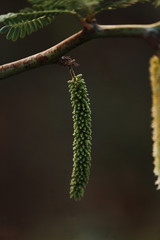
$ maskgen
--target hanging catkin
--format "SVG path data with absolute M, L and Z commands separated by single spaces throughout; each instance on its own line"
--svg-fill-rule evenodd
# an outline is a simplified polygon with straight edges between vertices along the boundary
M 153 119 L 152 123 L 153 133 L 152 137 L 153 141 L 153 147 L 154 167 L 154 174 L 156 175 L 157 179 L 155 183 L 157 185 L 157 189 L 160 189 L 160 58 L 156 56 L 153 56 L 150 61 L 150 66 L 149 70 L 150 72 L 150 76 L 152 92 L 152 115 Z
M 80 75 L 74 76 L 72 80 L 68 81 L 69 89 L 71 96 L 71 101 L 73 109 L 74 134 L 73 151 L 73 169 L 71 181 L 70 186 L 70 198 L 74 198 L 76 201 L 81 199 L 84 193 L 84 189 L 89 179 L 91 160 L 90 151 L 91 153 L 91 117 L 90 102 L 88 96 L 86 85 L 84 79 L 82 78 L 82 74 L 78 74 Z

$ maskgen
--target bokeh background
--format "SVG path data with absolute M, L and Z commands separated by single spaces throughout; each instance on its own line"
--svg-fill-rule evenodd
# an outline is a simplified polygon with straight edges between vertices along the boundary
M 69 97 L 67 82 L 70 78 L 69 74 L 66 69 L 57 65 L 41 67 L 4 80 L 0 82 L 0 240 L 129 240 L 160 240 L 160 192 L 156 190 L 154 183 L 155 179 L 153 173 L 151 117 L 151 93 L 148 70 L 150 56 L 154 55 L 154 51 L 144 40 L 115 38 L 93 40 L 71 51 L 69 55 L 76 59 L 81 66 L 74 71 L 83 74 L 86 79 L 91 100 L 93 133 L 92 164 L 90 179 L 86 189 L 84 197 L 79 203 L 69 199 L 69 187 L 72 168 L 72 144 L 73 140 L 72 111 Z M 74 17 L 70 16 L 57 17 L 53 24 L 15 43 L 5 40 L 5 36 L 0 36 L 0 64 L 10 62 L 46 49 L 78 31 L 81 27 Z M 151 23 L 159 20 L 160 8 L 155 9 L 151 4 L 138 4 L 132 7 L 101 13 L 96 17 L 99 24 L 108 24 Z M 1 2 L 0 14 L 16 11 L 30 5 L 24 0 L 6 0 Z

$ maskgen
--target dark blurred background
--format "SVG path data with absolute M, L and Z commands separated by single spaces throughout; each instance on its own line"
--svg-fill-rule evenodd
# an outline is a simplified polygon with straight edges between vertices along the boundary
M 41 67 L 4 80 L 0 82 L 0 240 L 137 240 L 160 240 L 160 192 L 156 190 L 154 183 L 155 179 L 153 172 L 151 117 L 151 93 L 148 70 L 149 58 L 155 53 L 145 41 L 138 39 L 112 39 L 98 39 L 87 43 L 68 53 L 80 63 L 80 67 L 76 69 L 76 73 L 83 73 L 87 83 L 91 101 L 93 133 L 92 164 L 90 179 L 86 189 L 84 198 L 79 202 L 69 199 L 69 187 L 72 168 L 72 145 L 73 139 L 72 112 L 68 90 L 67 82 L 70 78 L 68 71 L 57 65 Z M 4 35 L 0 36 L 0 64 L 14 61 L 46 49 L 78 31 L 81 27 L 74 17 L 70 16 L 56 17 L 55 23 L 42 30 L 14 43 L 6 40 Z M 132 7 L 102 13 L 97 16 L 98 23 L 107 24 L 152 23 L 159 20 L 160 8 L 155 9 L 151 4 L 138 4 Z M 24 0 L 6 0 L 1 2 L 0 14 L 16 11 L 30 5 Z

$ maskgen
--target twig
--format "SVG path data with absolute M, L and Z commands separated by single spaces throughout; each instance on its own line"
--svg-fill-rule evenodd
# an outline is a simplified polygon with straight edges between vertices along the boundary
M 17 74 L 43 65 L 57 63 L 60 57 L 61 57 L 67 53 L 71 50 L 81 45 L 90 40 L 98 38 L 123 37 L 128 37 L 141 38 L 146 40 L 154 49 L 159 49 L 160 41 L 160 22 L 156 22 L 158 23 L 143 25 L 100 25 L 94 24 L 94 27 L 89 30 L 84 29 L 73 35 L 65 40 L 50 48 L 44 51 L 34 55 L 24 58 L 23 59 L 0 66 L 0 80 Z

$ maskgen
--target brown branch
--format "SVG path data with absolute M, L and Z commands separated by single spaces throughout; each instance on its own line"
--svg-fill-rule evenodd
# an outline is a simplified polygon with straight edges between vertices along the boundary
M 0 79 L 3 79 L 28 70 L 34 68 L 44 65 L 48 64 L 55 63 L 59 60 L 59 58 L 72 49 L 85 42 L 90 39 L 90 35 L 81 30 L 81 31 L 73 35 L 65 40 L 50 48 L 46 50 L 31 56 L 22 59 L 17 61 L 13 62 L 0 66 Z
M 57 63 L 60 57 L 67 53 L 71 50 L 79 46 L 92 39 L 99 38 L 122 37 L 132 37 L 146 39 L 154 48 L 159 48 L 160 28 L 160 22 L 157 23 L 145 25 L 98 25 L 93 23 L 92 27 L 90 29 L 86 29 L 82 30 L 63 41 L 52 47 L 46 50 L 31 56 L 22 59 L 17 61 L 0 66 L 0 80 L 17 74 L 43 65 Z

